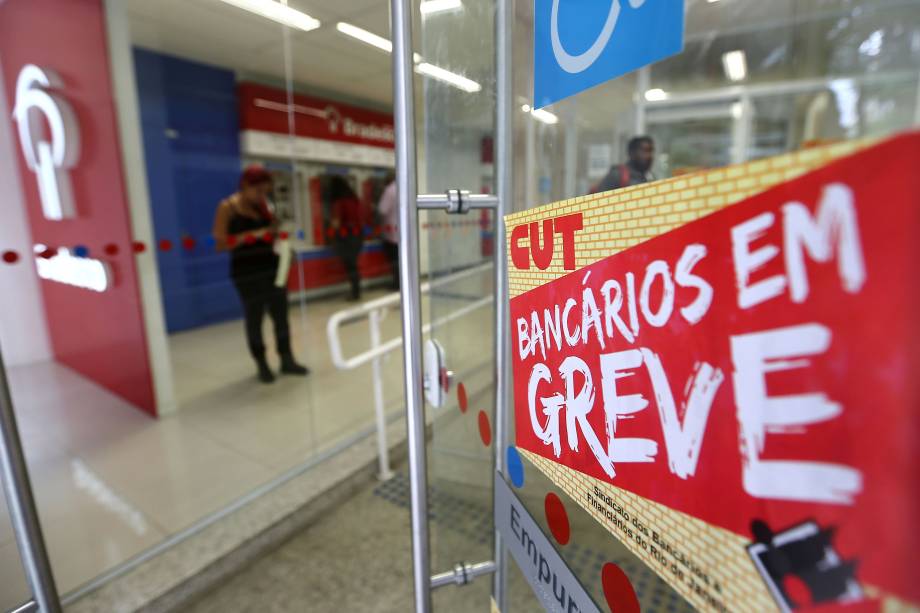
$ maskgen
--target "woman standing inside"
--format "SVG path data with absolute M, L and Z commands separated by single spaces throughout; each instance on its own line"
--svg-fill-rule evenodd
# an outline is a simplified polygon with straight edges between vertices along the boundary
M 230 274 L 243 305 L 247 343 L 258 369 L 258 378 L 265 383 L 272 383 L 275 377 L 267 362 L 262 330 L 263 315 L 267 309 L 273 323 L 277 352 L 281 361 L 281 373 L 306 375 L 310 370 L 296 362 L 292 353 L 288 317 L 288 302 L 286 284 L 279 287 L 275 283 L 278 272 L 279 258 L 274 249 L 275 233 L 279 226 L 266 200 L 272 189 L 272 175 L 262 166 L 249 166 L 242 172 L 238 191 L 221 202 L 216 213 L 213 234 L 218 251 L 230 250 Z
M 329 188 L 329 199 L 332 205 L 331 210 L 331 229 L 333 236 L 333 246 L 345 269 L 350 285 L 349 301 L 359 301 L 361 292 L 358 264 L 358 258 L 362 249 L 364 224 L 366 219 L 363 206 L 352 188 L 344 177 L 336 175 L 331 177 Z

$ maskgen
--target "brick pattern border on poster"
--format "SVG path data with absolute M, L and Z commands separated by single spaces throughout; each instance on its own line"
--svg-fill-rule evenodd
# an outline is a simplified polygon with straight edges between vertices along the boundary
M 518 225 L 543 219 L 549 215 L 558 216 L 579 212 L 583 214 L 583 230 L 575 233 L 576 270 L 754 195 L 781 183 L 796 178 L 829 162 L 874 144 L 877 140 L 857 140 L 795 152 L 771 158 L 586 196 L 581 196 L 506 216 L 506 245 L 511 245 L 511 230 Z M 557 279 L 571 271 L 563 270 L 561 258 L 555 258 L 549 268 L 542 270 L 532 267 L 526 272 L 509 267 L 509 291 L 512 298 Z M 526 239 L 521 239 L 520 246 L 530 246 Z

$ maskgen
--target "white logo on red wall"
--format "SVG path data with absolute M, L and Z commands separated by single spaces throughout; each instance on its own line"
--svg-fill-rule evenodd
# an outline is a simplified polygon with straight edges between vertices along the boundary
M 29 169 L 36 174 L 44 216 L 52 221 L 75 217 L 75 209 L 68 170 L 77 164 L 80 154 L 80 135 L 75 113 L 69 103 L 59 94 L 51 90 L 62 88 L 62 81 L 53 71 L 29 64 L 23 67 L 17 78 L 16 95 L 13 117 L 17 123 L 22 152 Z

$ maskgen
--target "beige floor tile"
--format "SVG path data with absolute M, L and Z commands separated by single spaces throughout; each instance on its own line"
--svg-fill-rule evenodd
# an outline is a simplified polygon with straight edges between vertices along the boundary
M 333 312 L 353 305 L 335 299 L 290 308 L 294 353 L 313 370 L 309 378 L 281 377 L 272 385 L 259 384 L 245 346 L 242 322 L 232 321 L 169 336 L 169 344 L 180 410 L 174 415 L 155 420 L 70 369 L 53 362 L 9 369 L 16 411 L 55 571 L 62 591 L 67 592 L 224 506 L 355 432 L 374 424 L 374 402 L 370 364 L 344 373 L 332 364 L 325 327 Z M 490 360 L 491 310 L 487 308 L 435 330 L 448 350 L 449 367 L 461 372 Z M 18 559 L 5 507 L 0 512 L 0 608 L 14 604 L 19 577 Z M 388 408 L 401 406 L 403 393 L 402 359 L 398 350 L 383 359 L 384 397 Z M 342 347 L 347 357 L 369 348 L 367 322 L 342 328 Z M 437 317 L 470 302 L 457 296 L 424 301 L 424 312 Z M 380 329 L 384 340 L 400 336 L 399 310 L 390 310 Z M 487 295 L 479 283 L 467 283 L 454 288 L 458 294 Z M 464 437 L 475 436 L 474 426 L 465 424 Z M 270 327 L 266 322 L 266 343 L 272 347 Z M 270 361 L 277 366 L 277 357 L 269 350 Z M 478 377 L 492 376 L 487 368 Z M 368 293 L 368 300 L 382 294 Z
M 0 544 L 0 610 L 7 611 L 23 603 L 30 598 L 30 592 L 21 564 L 18 550 L 15 542 Z
M 269 479 L 273 475 L 259 464 L 196 430 L 186 427 L 177 419 L 165 418 L 150 427 L 99 448 L 86 451 L 83 458 L 87 464 L 147 515 L 170 532 L 181 530 L 210 512 L 218 510 Z

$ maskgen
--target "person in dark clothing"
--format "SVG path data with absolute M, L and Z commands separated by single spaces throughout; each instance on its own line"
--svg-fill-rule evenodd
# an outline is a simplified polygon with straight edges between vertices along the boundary
M 606 175 L 602 178 L 600 182 L 591 189 L 591 193 L 596 193 L 648 182 L 655 179 L 650 170 L 654 161 L 654 142 L 650 136 L 637 136 L 630 140 L 627 147 L 628 159 L 627 164 L 619 164 L 612 166 Z
M 281 360 L 281 373 L 306 375 L 310 370 L 296 362 L 292 352 L 288 316 L 288 301 L 286 285 L 276 286 L 276 279 L 278 272 L 279 258 L 274 249 L 275 232 L 278 224 L 268 204 L 267 198 L 272 186 L 271 174 L 261 166 L 249 166 L 241 175 L 238 191 L 222 201 L 218 207 L 214 222 L 213 235 L 218 250 L 230 250 L 230 274 L 243 305 L 247 343 L 249 350 L 257 364 L 259 379 L 265 383 L 272 383 L 275 377 L 267 361 L 262 329 L 264 314 L 266 309 L 273 322 L 277 352 Z
M 331 178 L 329 188 L 329 200 L 332 204 L 330 225 L 333 236 L 333 248 L 343 264 L 350 286 L 349 301 L 361 300 L 361 282 L 358 266 L 358 260 L 363 244 L 363 235 L 366 218 L 364 207 L 352 188 L 344 177 L 336 175 Z

